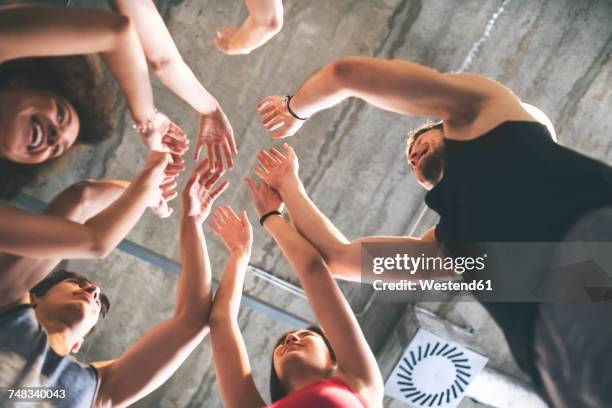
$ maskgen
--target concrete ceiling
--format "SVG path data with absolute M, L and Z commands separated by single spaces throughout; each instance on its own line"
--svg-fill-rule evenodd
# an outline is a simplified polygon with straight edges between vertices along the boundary
M 218 27 L 238 24 L 247 16 L 243 0 L 165 0 L 156 2 L 185 60 L 208 88 L 218 98 L 232 122 L 239 152 L 236 168 L 226 177 L 232 183 L 221 199 L 255 217 L 241 179 L 251 173 L 258 149 L 276 145 L 258 121 L 255 105 L 265 95 L 292 93 L 311 73 L 332 60 L 349 54 L 408 59 L 445 71 L 458 69 L 502 3 L 498 0 L 331 0 L 285 1 L 285 24 L 282 32 L 267 45 L 247 56 L 228 57 L 216 51 L 212 40 Z M 605 1 L 548 1 L 512 0 L 499 17 L 491 34 L 474 55 L 470 71 L 490 76 L 509 86 L 520 98 L 546 111 L 556 128 L 559 142 L 612 164 L 612 61 L 612 3 Z M 300 174 L 313 200 L 350 240 L 365 235 L 404 235 L 410 232 L 421 233 L 436 223 L 435 213 L 426 212 L 419 222 L 424 194 L 408 171 L 403 148 L 407 131 L 423 120 L 383 112 L 354 99 L 313 117 L 291 141 L 300 159 Z M 386 376 L 418 325 L 469 346 L 490 358 L 486 373 L 506 382 L 506 398 L 492 402 L 481 389 L 468 394 L 491 406 L 524 406 L 530 399 L 527 382 L 512 360 L 500 331 L 481 306 L 474 302 L 421 303 L 417 305 L 369 303 L 371 291 L 354 283 L 341 285 L 358 315 Z M 81 271 L 103 286 L 114 306 L 83 349 L 80 358 L 86 361 L 115 358 L 159 319 L 172 315 L 176 275 L 118 249 L 103 261 L 68 261 L 69 268 Z M 115 138 L 93 148 L 77 148 L 64 166 L 29 194 L 46 201 L 69 183 L 86 178 L 132 178 L 141 167 L 146 151 L 130 128 L 123 101 L 119 98 L 120 125 Z M 255 308 L 243 307 L 240 320 L 260 389 L 266 396 L 270 355 L 275 339 L 290 327 L 287 320 L 279 320 L 275 307 L 306 320 L 314 319 L 305 301 L 249 273 L 245 290 Z M 156 392 L 135 405 L 144 407 L 221 406 L 213 372 L 209 343 L 206 339 L 174 376 Z M 147 213 L 127 239 L 172 261 L 179 262 L 178 216 L 162 221 Z M 296 285 L 296 278 L 278 250 L 262 229 L 256 226 L 251 264 Z M 156 82 L 156 105 L 193 136 L 198 125 L 195 112 Z M 227 253 L 218 240 L 207 232 L 214 275 L 220 276 Z M 74 0 L 73 6 L 106 7 L 103 0 Z M 483 406 L 467 397 L 460 407 Z M 388 399 L 387 407 L 406 406 Z

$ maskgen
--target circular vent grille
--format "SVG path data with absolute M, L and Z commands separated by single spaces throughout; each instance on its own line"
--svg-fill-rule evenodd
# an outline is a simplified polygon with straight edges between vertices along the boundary
M 487 359 L 453 342 L 446 340 L 421 329 L 409 345 L 387 381 L 386 388 L 387 394 L 417 407 L 456 407 L 460 402 L 466 389 L 478 372 L 480 372 L 486 363 Z

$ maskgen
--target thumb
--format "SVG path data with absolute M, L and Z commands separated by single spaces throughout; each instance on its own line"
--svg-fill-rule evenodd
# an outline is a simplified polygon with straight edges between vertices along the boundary
M 244 226 L 246 226 L 250 223 L 249 222 L 246 211 L 244 210 L 243 210 L 240 216 L 241 221 Z
M 255 195 L 257 191 L 256 185 L 255 184 L 253 180 L 249 177 L 248 177 L 244 179 L 245 184 L 246 184 L 252 194 Z
M 291 146 L 287 143 L 285 141 L 284 145 L 284 149 L 287 156 L 291 157 L 295 157 L 295 152 Z

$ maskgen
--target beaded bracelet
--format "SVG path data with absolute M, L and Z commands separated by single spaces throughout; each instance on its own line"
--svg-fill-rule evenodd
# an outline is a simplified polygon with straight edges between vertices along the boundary
M 141 124 L 132 123 L 132 128 L 142 134 L 143 134 L 147 133 L 155 128 L 154 121 L 159 112 L 155 107 L 152 115 Z

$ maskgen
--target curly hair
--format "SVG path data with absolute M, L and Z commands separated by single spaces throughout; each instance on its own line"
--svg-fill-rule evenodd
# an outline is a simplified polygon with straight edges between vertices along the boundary
M 75 143 L 84 144 L 96 144 L 110 137 L 115 128 L 114 93 L 104 82 L 101 66 L 96 57 L 79 55 L 78 56 L 25 58 L 5 62 L 0 66 L 5 82 L 3 89 L 14 90 L 36 90 L 53 92 L 66 98 L 75 109 L 80 120 L 80 129 Z M 0 198 L 10 198 L 17 194 L 23 187 L 30 186 L 37 181 L 40 171 L 47 166 L 16 163 L 0 158 Z
M 275 402 L 287 396 L 288 394 L 279 377 L 274 366 L 274 359 L 272 359 L 270 374 L 269 390 L 272 402 Z M 317 325 L 312 325 L 305 330 L 311 331 L 319 335 L 323 340 L 330 354 L 331 361 L 335 364 L 336 360 L 335 353 L 328 339 L 325 335 L 321 327 Z M 279 338 L 275 345 L 274 350 L 282 343 L 290 332 L 288 332 Z

